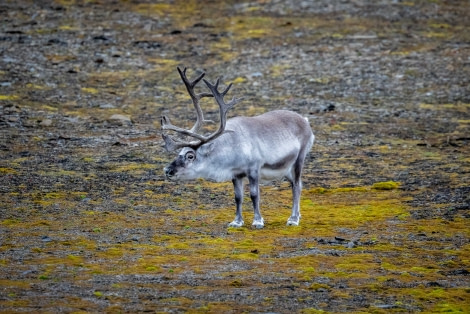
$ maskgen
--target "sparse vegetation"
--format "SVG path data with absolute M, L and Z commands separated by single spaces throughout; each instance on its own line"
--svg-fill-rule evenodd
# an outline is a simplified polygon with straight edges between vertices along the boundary
M 470 312 L 468 276 L 470 270 L 469 213 L 470 133 L 469 2 L 401 1 L 388 3 L 319 1 L 247 1 L 150 3 L 130 1 L 54 1 L 50 3 L 18 0 L 0 3 L 0 87 L 0 312 L 142 312 L 147 311 L 213 313 L 265 312 L 300 313 L 345 312 Z M 158 117 L 167 110 L 183 126 L 190 102 L 176 71 L 176 66 L 188 66 L 191 74 L 203 69 L 210 80 L 222 74 L 224 83 L 236 82 L 229 96 L 246 97 L 230 114 L 252 115 L 286 107 L 308 117 L 317 140 L 306 163 L 301 209 L 302 219 L 299 227 L 284 226 L 290 213 L 291 193 L 287 183 L 260 187 L 265 229 L 226 228 L 234 213 L 232 185 L 198 181 L 182 185 L 164 181 L 162 168 L 171 158 L 160 145 Z M 208 100 L 203 105 L 210 119 L 216 120 L 217 105 Z M 252 221 L 249 197 L 245 198 L 245 221 Z

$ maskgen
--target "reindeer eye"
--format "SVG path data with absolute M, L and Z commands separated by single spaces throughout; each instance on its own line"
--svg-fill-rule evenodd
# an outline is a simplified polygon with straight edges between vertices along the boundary
M 186 155 L 186 159 L 190 161 L 193 161 L 195 158 L 196 157 L 194 153 L 192 152 L 188 152 Z

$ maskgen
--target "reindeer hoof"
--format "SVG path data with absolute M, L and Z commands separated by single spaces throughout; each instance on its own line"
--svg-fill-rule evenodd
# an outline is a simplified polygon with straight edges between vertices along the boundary
M 298 226 L 300 221 L 299 217 L 294 218 L 290 217 L 292 218 L 289 218 L 287 222 L 287 226 Z
M 243 220 L 239 221 L 235 220 L 231 222 L 231 224 L 230 222 L 228 226 L 231 227 L 242 227 L 244 225 L 244 221 Z
M 258 220 L 254 220 L 252 224 L 252 226 L 256 228 L 256 229 L 260 229 L 264 228 L 264 222 L 263 218 L 262 218 Z

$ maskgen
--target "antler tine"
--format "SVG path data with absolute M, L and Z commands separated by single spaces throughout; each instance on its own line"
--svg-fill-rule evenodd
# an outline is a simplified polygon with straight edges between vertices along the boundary
M 232 83 L 231 82 L 221 94 L 223 96 L 225 96 L 232 86 L 234 84 Z
M 195 149 L 201 145 L 202 139 L 206 139 L 202 135 L 195 133 L 190 132 L 189 130 L 181 129 L 177 127 L 171 125 L 168 117 L 162 116 L 161 118 L 162 130 L 168 129 L 167 126 L 170 125 L 173 127 L 170 129 L 178 129 L 181 133 L 190 136 L 195 137 L 199 140 L 195 141 L 187 142 L 176 139 L 174 139 L 168 135 L 162 133 L 162 137 L 164 141 L 163 147 L 169 152 L 185 147 L 190 147 Z
M 221 110 L 221 111 L 226 113 L 230 109 L 237 103 L 243 99 L 244 98 L 237 98 L 233 97 L 233 98 L 229 103 L 225 103 L 224 99 L 223 98 L 227 93 L 229 91 L 233 84 L 231 83 L 227 86 L 223 92 L 219 92 L 218 90 L 218 86 L 220 81 L 219 77 L 214 85 L 207 81 L 208 80 L 203 79 L 204 82 L 211 91 L 213 96 L 218 104 Z
M 186 74 L 187 68 L 185 67 L 182 71 L 180 67 L 177 67 L 177 69 L 182 79 L 186 86 L 190 88 L 191 89 L 187 91 L 189 92 L 193 91 L 192 90 L 199 81 L 205 76 L 205 72 L 204 72 L 191 82 L 187 77 Z
M 171 130 L 180 133 L 184 135 L 193 137 L 202 140 L 206 138 L 204 136 L 197 133 L 192 132 L 191 130 L 187 130 L 182 128 L 180 128 L 171 124 L 170 119 L 166 116 L 162 116 L 160 121 L 161 123 L 161 128 L 164 130 Z
M 225 96 L 230 89 L 232 87 L 233 83 L 231 83 L 226 87 L 224 91 L 220 93 L 218 92 L 218 88 L 220 81 L 221 77 L 217 78 L 216 83 L 213 85 L 212 85 L 215 91 L 217 91 L 217 94 L 219 94 L 223 96 Z M 207 86 L 208 82 L 210 84 L 208 81 L 204 80 Z M 209 87 L 211 90 L 212 92 L 212 89 L 213 88 Z
M 191 129 L 191 132 L 197 132 L 201 129 L 204 122 L 213 122 L 209 120 L 205 120 L 202 110 L 199 104 L 200 99 L 204 97 L 214 97 L 209 93 L 205 93 L 195 94 L 194 88 L 200 81 L 205 76 L 205 72 L 204 72 L 191 82 L 186 75 L 187 68 L 185 67 L 182 71 L 178 66 L 177 69 L 183 82 L 184 83 L 189 94 L 192 100 L 196 113 L 197 119 L 195 123 Z M 180 131 L 174 130 L 178 132 Z
M 218 129 L 212 134 L 205 138 L 202 142 L 203 143 L 207 142 L 218 137 L 224 132 L 226 124 L 226 116 L 228 111 L 237 103 L 243 99 L 241 98 L 237 98 L 233 97 L 233 99 L 229 103 L 225 103 L 223 98 L 229 90 L 233 84 L 229 84 L 225 90 L 222 93 L 218 91 L 218 86 L 220 82 L 220 78 L 218 78 L 215 84 L 211 84 L 211 83 L 204 79 L 203 80 L 204 82 L 210 90 L 216 101 L 219 107 L 220 119 L 220 124 Z
M 185 147 L 190 147 L 195 149 L 203 144 L 220 136 L 224 132 L 226 124 L 226 115 L 229 110 L 242 99 L 233 97 L 231 101 L 227 103 L 223 99 L 232 86 L 232 82 L 227 86 L 224 91 L 220 92 L 218 90 L 218 86 L 220 82 L 220 78 L 218 78 L 215 84 L 212 84 L 203 78 L 206 73 L 203 73 L 191 82 L 186 78 L 186 67 L 182 70 L 178 67 L 178 71 L 193 101 L 197 115 L 197 120 L 192 129 L 188 130 L 172 125 L 168 116 L 162 116 L 160 121 L 162 130 L 171 130 L 190 137 L 197 139 L 196 141 L 186 142 L 180 140 L 176 140 L 165 134 L 161 134 L 165 143 L 164 146 L 168 152 Z M 199 100 L 203 97 L 214 97 L 219 106 L 220 120 L 219 128 L 213 133 L 207 137 L 200 134 L 196 133 L 206 120 L 204 120 L 202 111 L 199 105 Z M 194 92 L 194 86 L 202 79 L 211 92 L 212 93 L 201 93 L 196 95 Z
M 182 71 L 181 67 L 177 67 L 178 72 L 192 100 L 196 113 L 196 122 L 190 130 L 184 129 L 173 125 L 167 116 L 162 116 L 160 121 L 162 130 L 169 130 L 177 132 L 183 135 L 192 137 L 200 140 L 196 142 L 185 142 L 178 140 L 174 140 L 169 136 L 164 134 L 163 137 L 167 151 L 171 151 L 183 147 L 195 147 L 201 143 L 202 141 L 206 139 L 203 135 L 196 133 L 201 129 L 204 122 L 212 122 L 212 121 L 204 119 L 204 115 L 199 103 L 200 99 L 204 97 L 213 97 L 213 95 L 209 93 L 204 93 L 196 94 L 194 91 L 194 87 L 202 80 L 205 75 L 204 72 L 197 77 L 192 81 L 189 80 L 186 75 L 187 68 L 185 67 Z
M 200 145 L 201 141 L 186 142 L 178 141 L 180 140 L 175 140 L 169 136 L 165 134 L 161 134 L 164 141 L 164 143 L 163 147 L 169 152 L 185 147 L 197 148 Z

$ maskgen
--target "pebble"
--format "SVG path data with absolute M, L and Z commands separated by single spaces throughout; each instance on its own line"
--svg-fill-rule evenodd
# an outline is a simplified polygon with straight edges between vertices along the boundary
M 100 104 L 99 108 L 102 109 L 111 109 L 115 108 L 115 106 L 109 103 L 105 103 L 107 104 Z
M 44 242 L 50 242 L 53 240 L 48 236 L 42 236 L 41 241 Z
M 117 114 L 113 114 L 115 115 L 110 116 L 108 120 L 112 123 L 119 124 L 132 124 L 132 121 L 130 117 L 125 115 Z
M 45 119 L 41 121 L 40 124 L 41 126 L 48 127 L 52 125 L 53 121 L 50 119 Z

